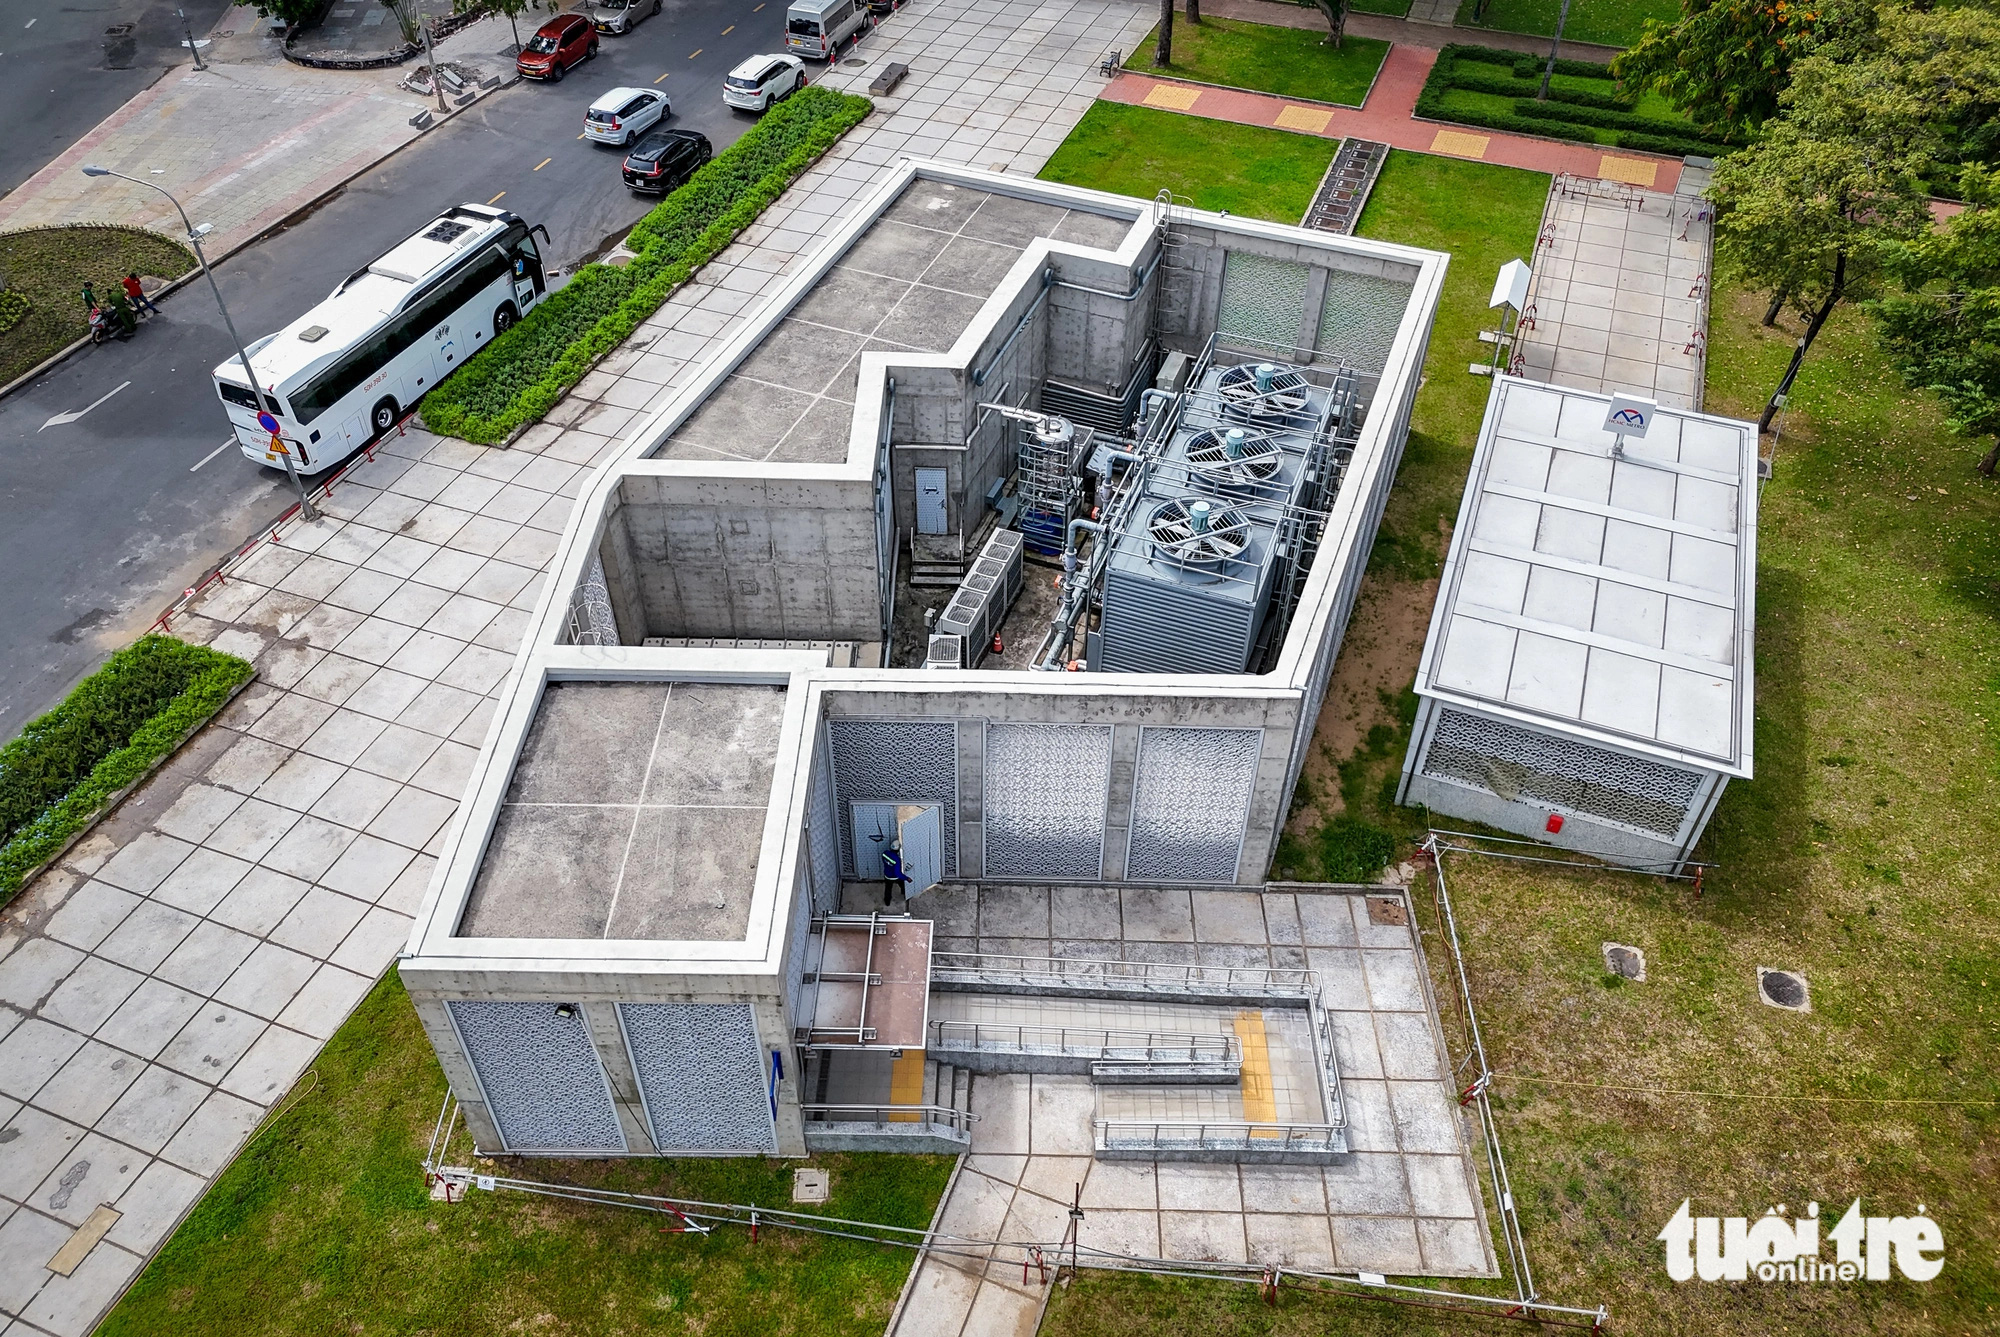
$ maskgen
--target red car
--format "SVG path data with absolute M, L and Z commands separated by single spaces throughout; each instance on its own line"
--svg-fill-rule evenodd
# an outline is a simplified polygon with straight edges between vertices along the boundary
M 526 78 L 559 82 L 570 67 L 597 55 L 599 43 L 591 23 L 579 13 L 556 17 L 540 27 L 526 44 L 517 58 L 517 71 Z

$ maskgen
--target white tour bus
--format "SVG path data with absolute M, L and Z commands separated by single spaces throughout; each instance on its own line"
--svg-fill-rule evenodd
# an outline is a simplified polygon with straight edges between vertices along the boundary
M 328 298 L 287 327 L 248 345 L 247 351 L 263 391 L 261 406 L 246 382 L 241 361 L 234 356 L 214 369 L 215 384 L 246 457 L 263 464 L 282 465 L 259 411 L 270 414 L 300 473 L 320 472 L 390 429 L 417 400 L 493 337 L 507 329 L 547 293 L 543 263 L 530 232 L 548 233 L 503 210 L 467 203 L 444 214 L 375 261 L 350 275 Z
M 792 0 L 787 11 L 787 49 L 811 59 L 831 60 L 844 40 L 867 22 L 867 0 Z

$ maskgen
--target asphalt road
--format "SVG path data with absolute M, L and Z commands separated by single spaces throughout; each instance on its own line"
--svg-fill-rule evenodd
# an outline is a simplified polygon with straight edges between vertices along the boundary
M 227 551 L 278 515 L 290 500 L 283 476 L 224 449 L 227 425 L 208 374 L 232 349 L 205 282 L 180 288 L 132 340 L 80 352 L 33 385 L 0 400 L 0 710 L 0 741 L 10 737 L 115 649 L 144 630 L 161 608 Z M 599 57 L 574 69 L 560 85 L 522 83 L 498 92 L 361 177 L 303 221 L 220 264 L 215 271 L 239 332 L 249 341 L 299 316 L 344 278 L 454 203 L 492 201 L 550 229 L 555 264 L 566 269 L 630 227 L 655 201 L 628 194 L 619 175 L 620 151 L 579 140 L 584 112 L 595 98 L 616 85 L 660 86 L 670 93 L 674 124 L 706 133 L 719 152 L 754 122 L 720 102 L 726 70 L 753 53 L 782 49 L 783 5 L 774 0 L 750 14 L 740 0 L 672 0 L 628 36 L 603 38 Z M 50 425 L 48 419 L 93 405 L 80 419 Z
M 182 22 L 175 10 L 185 8 L 197 34 L 207 33 L 228 6 L 225 0 L 101 0 L 93 4 L 54 5 L 45 0 L 0 0 L 0 125 L 8 128 L 0 140 L 0 194 L 13 189 L 171 68 L 187 60 Z

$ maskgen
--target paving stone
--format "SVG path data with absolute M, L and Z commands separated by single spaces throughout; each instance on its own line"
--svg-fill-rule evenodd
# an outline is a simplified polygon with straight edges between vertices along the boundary
M 275 1103 L 291 1086 L 320 1048 L 320 1040 L 280 1026 L 272 1026 L 265 1031 L 231 1070 L 221 1085 L 224 1090 L 254 1103 L 268 1106 Z
M 38 1017 L 29 1017 L 12 1029 L 0 1043 L 0 1093 L 25 1101 L 33 1098 L 42 1086 L 59 1071 L 85 1042 L 85 1036 L 70 1028 L 59 1026 Z
M 369 911 L 332 956 L 331 963 L 372 978 L 378 976 L 409 941 L 412 924 L 408 916 L 377 906 Z
M 1388 1086 L 1401 1146 L 1404 1151 L 1455 1154 L 1462 1150 L 1458 1107 L 1441 1083 L 1390 1081 Z
M 152 899 L 196 915 L 206 915 L 220 902 L 251 872 L 253 864 L 216 850 L 203 848 L 194 851 L 152 895 Z
M 280 1024 L 323 1041 L 329 1039 L 373 984 L 368 977 L 327 964 L 318 970 L 277 1019 Z
M 296 812 L 253 798 L 244 804 L 209 837 L 206 848 L 251 862 L 261 860 L 278 842 L 298 819 Z
M 1358 943 L 1351 912 L 1347 903 L 1350 898 L 1344 895 L 1301 893 L 1295 899 L 1304 945 L 1311 947 L 1356 947 Z
M 248 935 L 264 937 L 284 919 L 306 894 L 310 884 L 303 880 L 260 867 L 240 883 L 211 913 L 212 919 Z M 242 954 L 247 955 L 251 945 L 246 943 Z M 217 979 L 214 986 L 219 988 L 221 980 Z M 231 961 L 231 970 L 237 962 Z
M 162 979 L 150 978 L 142 982 L 117 1010 L 96 1032 L 96 1037 L 105 1043 L 145 1058 L 156 1056 L 180 1031 L 201 1006 L 202 998 Z
M 1359 1270 L 1399 1276 L 1420 1275 L 1424 1269 L 1414 1221 L 1406 1217 L 1335 1216 L 1331 1221 L 1336 1266 L 1343 1270 Z
M 145 832 L 121 848 L 96 874 L 99 880 L 135 893 L 150 893 L 194 850 L 193 844 L 154 832 Z
M 143 1256 L 162 1243 L 183 1214 L 200 1196 L 206 1185 L 205 1179 L 164 1161 L 155 1161 L 148 1166 L 114 1203 L 121 1216 L 106 1238 L 111 1243 L 131 1250 Z
M 48 937 L 85 952 L 92 950 L 141 902 L 141 897 L 93 879 L 74 892 L 48 921 L 44 930 Z
M 100 1313 L 121 1293 L 142 1266 L 141 1257 L 108 1242 L 101 1242 L 68 1278 L 50 1274 L 34 1298 L 22 1311 L 21 1317 L 27 1322 L 67 1337 L 88 1333 Z
M 75 1227 L 80 1225 L 100 1202 L 112 1200 L 132 1182 L 150 1158 L 94 1132 L 88 1132 L 56 1162 L 42 1182 L 31 1191 L 30 1205 Z M 67 1193 L 62 1179 L 71 1178 Z
M 1159 1215 L 1162 1257 L 1188 1261 L 1244 1262 L 1248 1260 L 1243 1215 L 1235 1212 L 1163 1211 Z
M 193 1078 L 158 1065 L 149 1063 L 95 1126 L 96 1131 L 146 1152 L 157 1155 L 207 1095 L 210 1088 Z
M 1197 939 L 1204 943 L 1265 944 L 1266 935 L 1260 895 L 1253 892 L 1195 891 L 1192 895 L 1192 910 Z
M 1420 1219 L 1415 1223 L 1426 1271 L 1432 1275 L 1449 1276 L 1495 1275 L 1495 1270 L 1488 1253 L 1486 1238 L 1477 1221 L 1468 1219 Z
M 97 948 L 97 955 L 142 973 L 151 971 L 172 952 L 200 921 L 198 917 L 167 904 L 150 901 L 130 914 Z
M 308 892 L 268 936 L 270 941 L 315 959 L 324 960 L 336 949 L 369 909 L 367 902 L 317 887 Z
M 100 1027 L 134 991 L 145 976 L 109 961 L 93 956 L 79 963 L 50 995 L 39 1011 L 45 1019 L 86 1034 Z
M 262 1033 L 266 1026 L 265 1020 L 211 1001 L 200 1010 L 158 1057 L 159 1064 L 207 1083 L 219 1082 Z
M 272 850 L 263 855 L 262 861 L 268 868 L 308 881 L 317 880 L 356 838 L 356 832 L 317 817 L 305 816 L 298 820 Z
M 447 823 L 457 808 L 456 800 L 411 786 L 403 786 L 366 829 L 366 834 L 411 850 L 422 849 Z
M 214 1091 L 186 1121 L 161 1154 L 162 1158 L 198 1174 L 213 1176 L 226 1164 L 262 1117 L 263 1112 L 259 1107 L 225 1092 Z
M 215 995 L 218 1002 L 271 1019 L 281 1012 L 313 972 L 316 964 L 311 958 L 270 943 L 257 946 Z
M 74 1232 L 72 1227 L 34 1210 L 21 1210 L 13 1213 L 0 1228 L 0 1314 L 20 1314 L 51 1275 L 45 1265 Z
M 36 1104 L 51 1113 L 84 1126 L 94 1125 L 136 1079 L 144 1065 L 140 1059 L 94 1040 L 87 1042 L 54 1077 L 49 1080 L 34 1097 Z
M 155 820 L 154 826 L 163 833 L 198 845 L 243 802 L 241 795 L 219 787 L 198 783 L 189 786 L 165 813 Z
M 1121 892 L 1123 935 L 1128 942 L 1191 942 L 1195 939 L 1191 903 L 1187 892 L 1124 888 Z

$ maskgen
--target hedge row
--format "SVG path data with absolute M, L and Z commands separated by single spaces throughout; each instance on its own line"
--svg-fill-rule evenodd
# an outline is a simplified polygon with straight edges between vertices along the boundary
M 1514 114 L 1534 120 L 1552 121 L 1673 138 L 1698 138 L 1688 134 L 1689 126 L 1683 122 L 1670 121 L 1626 111 L 1539 102 L 1529 97 L 1514 101 Z
M 0 751 L 0 889 L 0 904 L 14 896 L 29 873 L 47 862 L 93 820 L 114 795 L 132 785 L 211 716 L 254 671 L 240 658 L 164 636 L 150 635 L 113 655 L 103 668 L 80 683 L 60 705 L 29 723 L 19 737 Z
M 1532 78 L 1539 80 L 1546 65 L 1547 58 L 1473 45 L 1449 44 L 1439 50 L 1438 64 L 1461 61 L 1500 66 L 1511 69 L 1517 78 Z M 1554 73 L 1592 79 L 1616 81 L 1607 65 L 1565 58 L 1560 58 L 1555 62 Z
M 1513 76 L 1489 73 L 1486 67 L 1461 65 L 1449 73 L 1449 87 L 1461 91 L 1483 93 L 1516 99 L 1539 89 L 1538 76 L 1524 88 L 1523 81 Z M 1583 107 L 1630 111 L 1636 104 L 1636 98 L 1616 91 L 1603 93 L 1552 83 L 1548 96 L 1551 101 Z
M 492 446 L 547 414 L 596 362 L 619 345 L 701 266 L 722 250 L 796 178 L 873 108 L 870 100 L 817 87 L 805 89 L 766 113 L 757 125 L 668 196 L 632 229 L 626 244 L 636 257 L 623 268 L 593 263 L 469 361 L 423 400 L 422 421 L 431 431 Z

